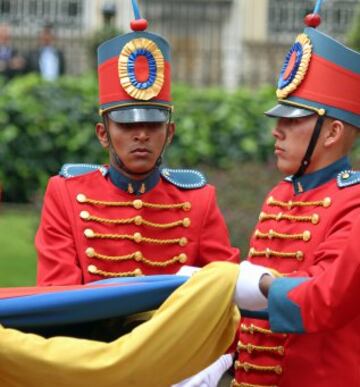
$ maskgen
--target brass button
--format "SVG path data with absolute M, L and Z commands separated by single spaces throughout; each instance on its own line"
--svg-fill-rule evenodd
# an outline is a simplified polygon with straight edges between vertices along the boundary
M 95 255 L 95 249 L 91 247 L 88 247 L 85 251 L 86 255 L 89 257 L 94 257 Z
M 260 231 L 257 229 L 255 232 L 254 237 L 257 238 L 259 237 Z
M 139 262 L 140 261 L 142 260 L 143 256 L 141 252 L 140 251 L 136 251 L 134 254 L 134 259 Z
M 135 224 L 138 226 L 140 226 L 142 224 L 143 220 L 141 216 L 136 216 L 134 219 Z
M 274 201 L 274 199 L 271 195 L 267 200 L 267 204 L 269 204 L 269 205 L 273 203 Z
M 135 276 L 142 276 L 143 274 L 141 270 L 142 269 L 136 268 L 138 269 L 135 269 L 133 273 L 134 273 Z
M 76 199 L 79 203 L 83 203 L 86 202 L 86 198 L 87 199 L 85 195 L 81 193 L 77 195 Z
M 274 230 L 270 229 L 268 233 L 268 238 L 271 239 L 273 238 L 275 233 Z
M 91 229 L 85 229 L 84 232 L 85 237 L 89 238 L 93 238 L 94 236 L 95 235 L 93 230 Z
M 185 202 L 183 205 L 183 210 L 186 211 L 190 211 L 192 206 L 190 202 Z
M 318 224 L 320 219 L 320 216 L 317 214 L 313 214 L 311 218 L 312 225 L 313 224 Z
M 89 219 L 90 215 L 88 211 L 81 211 L 80 214 L 80 218 L 84 220 L 85 220 Z
M 182 237 L 183 238 L 180 238 L 179 243 L 180 247 L 181 245 L 182 247 L 187 245 L 188 241 L 186 237 Z
M 180 255 L 179 253 L 178 259 L 179 257 L 179 262 L 181 263 L 185 263 L 187 260 L 187 255 L 185 253 L 181 253 Z
M 137 199 L 133 201 L 133 205 L 135 209 L 141 209 L 143 206 L 143 204 L 142 200 L 138 199 Z
M 190 218 L 184 218 L 183 221 L 183 226 L 187 228 L 188 227 L 191 225 L 191 221 Z
M 283 371 L 282 372 L 282 367 L 280 365 L 276 365 L 278 366 L 275 366 L 274 370 L 276 374 L 281 375 Z
M 327 208 L 328 207 L 331 205 L 331 201 L 332 202 L 330 197 L 326 197 L 323 201 L 323 207 Z
M 297 251 L 296 254 L 296 259 L 299 261 L 303 261 L 304 257 L 304 253 L 301 251 Z
M 281 212 L 279 212 L 276 217 L 276 220 L 279 221 L 282 219 L 283 213 Z
M 268 258 L 272 257 L 271 256 L 271 249 L 270 248 L 266 248 L 265 251 L 265 256 Z
M 262 221 L 264 219 L 265 215 L 265 213 L 264 212 L 260 212 L 259 217 L 259 221 Z
M 88 272 L 92 274 L 96 274 L 97 272 L 97 267 L 94 265 L 89 265 L 88 268 Z
M 305 241 L 309 241 L 311 238 L 311 232 L 307 230 L 308 231 L 304 231 L 303 234 L 303 240 Z
M 134 233 L 133 237 L 135 242 L 138 243 L 140 243 L 142 240 L 142 235 L 140 233 L 136 232 L 137 233 Z
M 288 201 L 287 205 L 289 210 L 291 210 L 293 206 L 293 201 L 289 200 L 291 201 Z
M 251 247 L 253 248 L 250 248 L 248 255 L 250 257 L 252 257 L 253 256 L 255 252 L 255 248 Z

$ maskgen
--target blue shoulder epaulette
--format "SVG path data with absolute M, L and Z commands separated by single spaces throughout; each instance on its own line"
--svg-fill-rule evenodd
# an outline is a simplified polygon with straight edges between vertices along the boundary
M 187 189 L 193 189 L 200 188 L 206 185 L 206 179 L 204 175 L 200 172 L 195 170 L 185 169 L 174 169 L 162 168 L 161 173 L 162 177 L 174 185 L 180 188 Z
M 98 170 L 105 176 L 107 174 L 108 170 L 105 166 L 101 165 L 93 164 L 84 164 L 68 163 L 63 165 L 59 173 L 60 176 L 67 178 L 73 177 L 81 175 Z
M 337 177 L 337 181 L 338 187 L 342 188 L 354 185 L 360 183 L 360 171 L 349 170 L 345 170 L 341 172 L 340 172 Z

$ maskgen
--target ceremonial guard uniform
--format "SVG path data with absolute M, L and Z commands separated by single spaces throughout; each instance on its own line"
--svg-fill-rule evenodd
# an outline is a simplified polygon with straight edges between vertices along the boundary
M 322 274 L 311 279 L 307 278 L 278 278 L 270 286 L 268 303 L 269 319 L 272 330 L 282 332 L 311 333 L 336 329 L 345 325 L 352 320 L 359 317 L 360 313 L 358 306 L 358 297 L 360 293 L 360 258 L 359 249 L 360 217 L 354 225 L 341 257 L 326 270 Z
M 278 90 L 279 105 L 269 111 L 267 115 L 289 119 L 317 114 L 317 123 L 309 146 L 299 171 L 293 176 L 281 182 L 267 196 L 250 243 L 248 259 L 253 263 L 273 268 L 287 276 L 318 276 L 341 255 L 353 224 L 360 215 L 360 173 L 352 170 L 346 157 L 341 158 L 331 164 L 307 174 L 303 174 L 309 164 L 325 116 L 350 124 L 356 128 L 360 128 L 360 55 L 312 27 L 308 27 L 298 38 L 288 55 L 280 75 Z M 360 350 L 360 318 L 358 317 L 333 332 L 322 332 L 310 335 L 273 334 L 267 321 L 245 318 L 241 321 L 237 345 L 238 355 L 235 365 L 235 379 L 231 385 L 241 387 L 354 386 L 360 386 L 359 368 Z M 315 27 L 318 14 L 307 17 L 310 26 Z
M 227 228 L 216 202 L 215 189 L 207 183 L 199 171 L 160 168 L 161 157 L 170 138 L 166 137 L 159 159 L 140 180 L 114 150 L 113 140 L 108 131 L 110 160 L 110 166 L 67 164 L 61 170 L 60 175 L 50 179 L 45 197 L 40 227 L 36 236 L 36 245 L 38 252 L 38 285 L 59 285 L 85 283 L 109 277 L 116 277 L 176 273 L 182 265 L 203 266 L 212 261 L 225 260 L 233 262 L 239 262 L 239 251 L 230 245 Z M 128 125 L 128 132 L 138 125 L 161 123 L 170 126 L 172 107 L 170 93 L 170 46 L 161 36 L 144 31 L 148 22 L 141 18 L 135 1 L 133 2 L 136 19 L 131 24 L 134 31 L 103 43 L 98 50 L 98 60 L 100 111 L 105 123 L 115 125 Z M 137 151 L 141 163 L 148 153 L 142 144 Z
M 89 282 L 106 277 L 112 277 L 157 274 L 169 274 L 177 272 L 183 264 L 202 266 L 212 261 L 223 260 L 238 261 L 236 249 L 230 247 L 226 226 L 216 203 L 214 188 L 204 184 L 203 179 L 197 172 L 164 169 L 149 181 L 150 190 L 138 195 L 129 193 L 124 189 L 114 184 L 107 169 L 103 168 L 104 176 L 99 169 L 78 176 L 66 177 L 74 167 L 64 168 L 60 176 L 53 177 L 49 183 L 45 199 L 41 223 L 36 239 L 36 243 L 39 254 L 39 284 L 72 284 Z M 188 180 L 188 183 L 181 182 L 182 177 Z M 122 178 L 126 185 L 124 177 L 118 174 L 118 179 Z

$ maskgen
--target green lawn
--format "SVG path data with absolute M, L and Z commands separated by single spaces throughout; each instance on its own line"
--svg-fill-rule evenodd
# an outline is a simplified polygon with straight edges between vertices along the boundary
M 0 207 L 0 287 L 25 286 L 30 286 L 35 285 L 36 279 L 36 254 L 33 241 L 37 226 L 39 217 L 39 213 L 29 207 L 21 206 L 12 206 L 1 204 Z

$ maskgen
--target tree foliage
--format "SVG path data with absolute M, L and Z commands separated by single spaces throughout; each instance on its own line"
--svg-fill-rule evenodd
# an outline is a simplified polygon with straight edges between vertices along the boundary
M 350 31 L 348 41 L 349 46 L 355 50 L 360 52 L 360 5 L 358 5 L 357 8 Z

